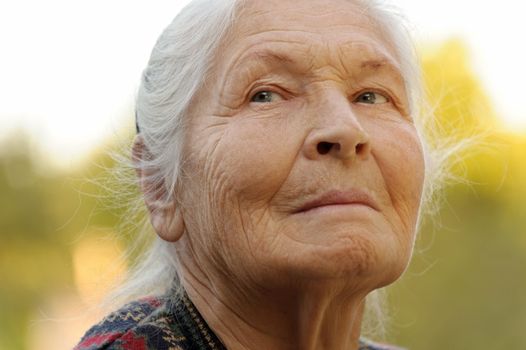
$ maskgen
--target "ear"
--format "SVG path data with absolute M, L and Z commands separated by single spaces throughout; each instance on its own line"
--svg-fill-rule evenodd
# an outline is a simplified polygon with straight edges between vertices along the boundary
M 174 242 L 180 239 L 184 231 L 184 222 L 181 210 L 177 207 L 175 199 L 167 202 L 162 199 L 167 197 L 166 188 L 162 182 L 154 181 L 154 174 L 157 169 L 144 169 L 144 161 L 153 158 L 144 143 L 144 139 L 141 135 L 137 135 L 134 140 L 132 151 L 132 158 L 139 181 L 140 187 L 144 197 L 146 206 L 149 212 L 150 220 L 154 229 L 159 236 L 163 239 L 170 242 Z

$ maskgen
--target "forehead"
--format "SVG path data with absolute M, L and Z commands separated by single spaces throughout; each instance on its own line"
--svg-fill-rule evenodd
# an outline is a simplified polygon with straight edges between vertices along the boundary
M 373 65 L 379 62 L 397 67 L 396 50 L 377 21 L 369 15 L 367 9 L 350 0 L 244 0 L 240 8 L 235 22 L 221 49 L 222 55 L 216 60 L 231 59 L 228 65 L 235 65 L 247 60 L 266 58 L 268 50 L 284 62 L 298 51 L 302 60 L 294 62 L 297 67 L 302 65 L 314 67 L 317 59 L 326 60 L 326 54 L 340 57 L 329 57 L 336 60 L 353 55 L 359 65 L 369 62 Z
M 256 33 L 260 30 L 289 30 L 330 32 L 334 28 L 352 26 L 370 29 L 376 25 L 373 20 L 368 14 L 368 9 L 352 0 L 245 0 L 241 2 L 235 28 L 240 35 L 248 35 Z

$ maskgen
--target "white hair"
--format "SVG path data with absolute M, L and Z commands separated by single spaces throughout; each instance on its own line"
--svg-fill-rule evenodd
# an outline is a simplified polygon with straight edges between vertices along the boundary
M 136 119 L 149 156 L 133 166 L 151 170 L 149 180 L 162 188 L 163 201 L 177 200 L 171 197 L 180 176 L 182 143 L 185 130 L 185 116 L 194 96 L 204 82 L 218 45 L 234 23 L 240 5 L 248 0 L 193 0 L 175 18 L 162 34 L 153 48 L 149 62 L 143 73 L 136 103 Z M 427 143 L 426 123 L 434 119 L 424 113 L 423 90 L 420 78 L 420 66 L 406 22 L 399 11 L 379 0 L 349 0 L 359 4 L 369 16 L 384 32 L 397 52 L 409 97 L 411 110 L 423 144 L 426 161 L 426 174 L 422 204 L 432 202 L 431 197 L 440 182 L 444 162 L 450 154 L 431 146 Z M 145 295 L 162 294 L 173 288 L 180 293 L 179 264 L 173 243 L 165 242 L 155 235 L 147 220 L 142 197 L 138 196 L 137 212 L 141 211 L 144 224 L 138 231 L 144 237 L 156 237 L 143 240 L 134 238 L 142 253 L 125 282 L 117 288 L 109 300 L 114 305 L 116 300 L 123 302 Z M 368 297 L 368 309 L 373 315 L 369 319 L 383 319 L 378 295 L 374 293 Z M 146 249 L 140 246 L 145 242 L 149 245 Z M 375 322 L 377 328 L 383 322 Z M 127 216 L 127 221 L 134 217 Z

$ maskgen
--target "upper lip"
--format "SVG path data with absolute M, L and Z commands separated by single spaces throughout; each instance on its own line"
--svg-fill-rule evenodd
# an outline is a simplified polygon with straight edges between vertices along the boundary
M 308 210 L 323 206 L 334 205 L 359 204 L 368 206 L 375 210 L 379 211 L 378 205 L 368 193 L 359 189 L 352 189 L 354 190 L 342 191 L 334 190 L 326 192 L 315 198 L 304 203 L 296 212 L 296 213 L 308 211 Z

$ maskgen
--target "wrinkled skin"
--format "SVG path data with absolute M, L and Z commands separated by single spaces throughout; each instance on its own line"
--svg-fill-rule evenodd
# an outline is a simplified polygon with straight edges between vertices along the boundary
M 355 5 L 345 0 L 269 0 L 248 2 L 232 31 L 222 43 L 205 85 L 196 97 L 189 113 L 189 127 L 185 142 L 183 175 L 176 194 L 181 201 L 177 213 L 184 224 L 184 232 L 177 242 L 185 286 L 197 306 L 229 348 L 279 348 L 323 349 L 356 348 L 364 297 L 371 291 L 395 281 L 406 268 L 412 251 L 424 177 L 424 160 L 418 135 L 409 113 L 408 99 L 396 52 L 378 26 Z M 329 191 L 358 191 L 367 195 L 375 204 L 326 205 L 313 210 L 299 212 L 304 205 Z

